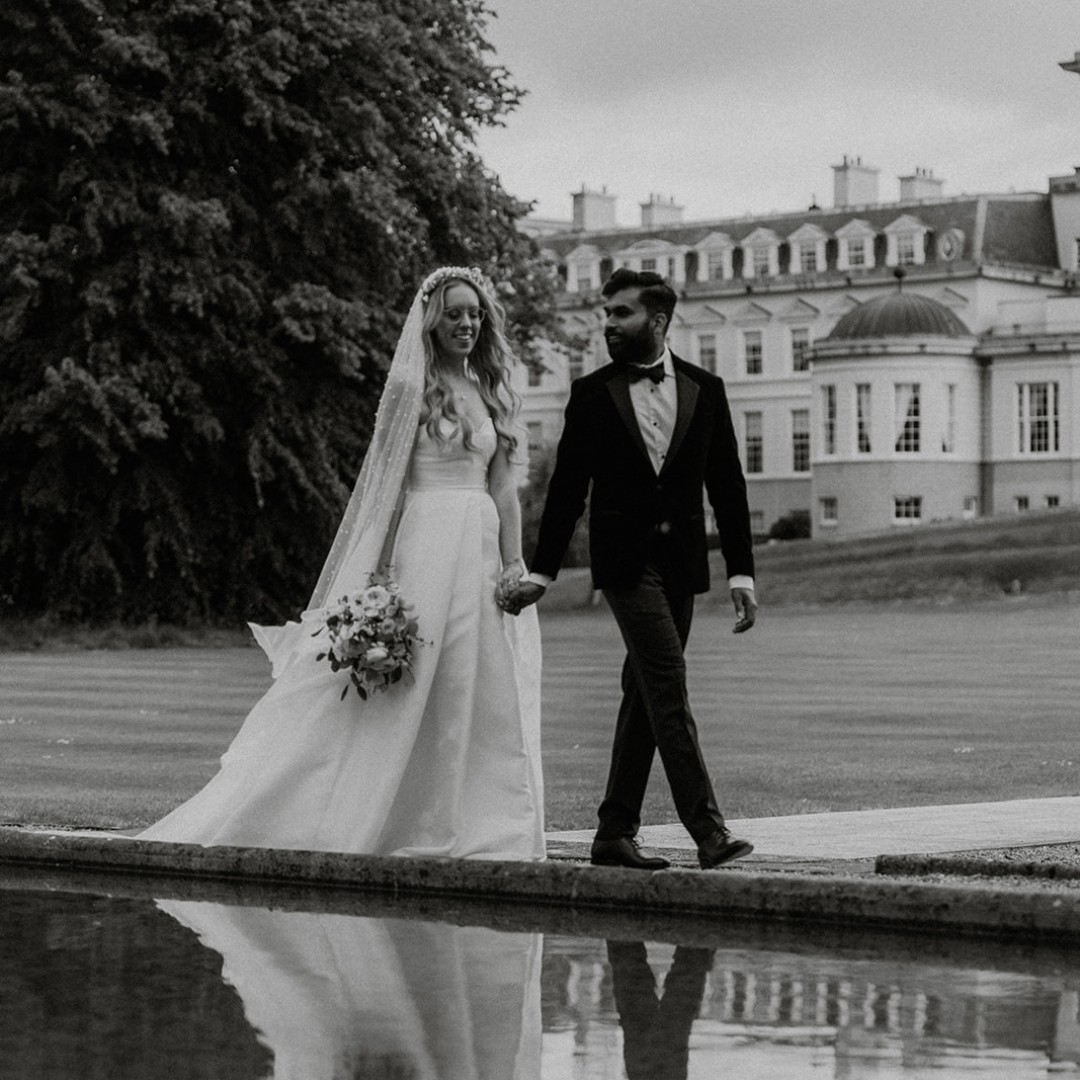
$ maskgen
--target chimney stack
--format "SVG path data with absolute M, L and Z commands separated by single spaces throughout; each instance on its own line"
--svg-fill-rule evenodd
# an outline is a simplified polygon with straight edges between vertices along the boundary
M 599 192 L 588 190 L 583 183 L 581 191 L 572 193 L 573 207 L 573 231 L 591 231 L 615 228 L 615 196 L 607 192 L 606 186 Z
M 899 177 L 901 202 L 941 198 L 944 180 L 935 178 L 932 170 L 916 167 L 913 174 Z
M 834 207 L 840 208 L 863 204 L 874 204 L 878 202 L 878 169 L 862 163 L 861 156 L 850 158 L 844 154 L 841 164 L 832 166 L 834 173 Z
M 655 193 L 650 193 L 648 202 L 640 203 L 641 213 L 641 224 L 643 228 L 656 228 L 668 225 L 681 223 L 684 207 L 676 204 L 674 197 L 666 199 Z

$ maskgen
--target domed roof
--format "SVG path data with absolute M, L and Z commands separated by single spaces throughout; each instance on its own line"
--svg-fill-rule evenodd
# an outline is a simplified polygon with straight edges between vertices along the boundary
M 899 336 L 970 336 L 970 331 L 956 314 L 939 301 L 917 294 L 898 290 L 869 300 L 842 316 L 835 325 L 826 340 L 875 338 Z

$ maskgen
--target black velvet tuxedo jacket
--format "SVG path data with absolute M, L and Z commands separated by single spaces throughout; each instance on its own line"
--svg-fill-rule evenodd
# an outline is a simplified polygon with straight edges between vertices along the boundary
M 611 363 L 573 382 L 553 473 L 550 481 L 531 570 L 555 578 L 577 523 L 589 499 L 589 540 L 592 577 L 596 589 L 628 587 L 638 582 L 659 534 L 669 544 L 689 590 L 698 594 L 710 588 L 703 495 L 706 491 L 715 515 L 728 576 L 754 574 L 747 491 L 723 380 L 673 356 L 677 389 L 677 415 L 669 449 L 659 475 L 653 467 L 633 408 L 626 369 Z

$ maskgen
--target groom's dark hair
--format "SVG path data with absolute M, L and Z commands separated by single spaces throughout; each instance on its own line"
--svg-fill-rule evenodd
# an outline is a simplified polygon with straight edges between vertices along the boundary
M 677 300 L 676 293 L 661 275 L 650 271 L 635 271 L 628 268 L 620 268 L 614 272 L 604 284 L 601 290 L 602 297 L 607 298 L 624 289 L 631 288 L 641 289 L 640 300 L 650 315 L 659 313 L 664 315 L 668 326 L 670 326 Z

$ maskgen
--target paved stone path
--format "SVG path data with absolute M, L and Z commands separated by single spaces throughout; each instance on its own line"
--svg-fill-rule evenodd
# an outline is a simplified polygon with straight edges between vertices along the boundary
M 1080 842 L 1080 796 L 813 814 L 729 821 L 733 833 L 754 843 L 755 851 L 749 859 L 790 858 L 804 860 L 864 859 L 886 854 L 935 854 L 996 848 Z M 642 826 L 640 833 L 642 843 L 652 848 L 692 852 L 695 846 L 680 824 Z M 548 833 L 549 852 L 571 856 L 592 840 L 592 830 Z

